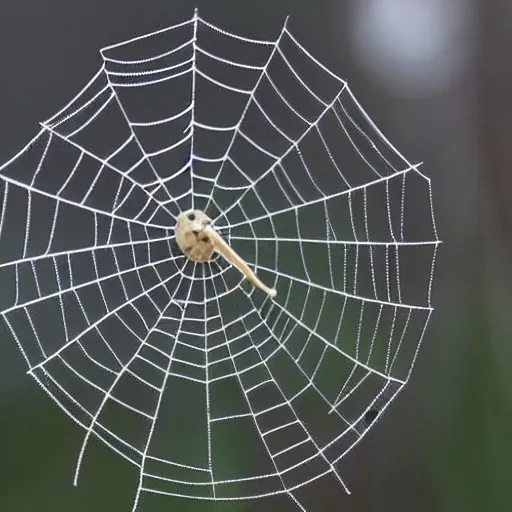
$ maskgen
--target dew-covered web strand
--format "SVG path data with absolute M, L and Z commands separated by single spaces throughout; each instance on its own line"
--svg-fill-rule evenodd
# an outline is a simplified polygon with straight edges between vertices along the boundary
M 232 365 L 240 387 L 243 393 L 245 401 L 248 407 L 253 420 L 254 425 L 262 441 L 269 458 L 270 458 L 276 474 L 281 482 L 283 488 L 300 508 L 303 512 L 307 512 L 306 510 L 287 489 L 286 485 L 278 468 L 275 459 L 272 455 L 271 451 L 265 442 L 264 435 L 257 421 L 255 412 L 254 411 L 236 366 L 236 361 L 229 342 L 226 335 L 224 334 L 227 347 Z M 221 325 L 224 325 L 224 322 L 222 310 L 220 303 L 217 298 L 217 305 L 218 311 L 221 321 Z M 223 328 L 223 333 L 227 332 Z M 215 288 L 215 283 L 212 284 Z M 215 295 L 218 296 L 217 292 Z
M 154 290 L 165 285 L 169 281 L 174 278 L 177 274 L 173 274 L 164 281 L 153 286 L 136 295 L 120 305 L 113 309 L 108 311 L 109 312 L 92 323 L 78 335 L 65 343 L 62 347 L 54 352 L 39 363 L 30 368 L 30 372 L 33 372 L 37 369 L 42 367 L 56 357 L 57 357 L 69 347 L 82 337 L 86 333 L 96 328 L 100 324 L 112 315 L 116 315 L 122 309 L 133 304 L 138 299 L 147 295 Z M 60 291 L 53 295 L 61 295 Z M 20 307 L 26 308 L 26 304 Z M 168 261 L 173 260 L 170 257 Z M 153 263 L 147 264 L 152 265 Z
M 309 286 L 300 318 L 289 313 L 287 307 L 293 285 L 296 281 L 289 279 L 289 291 L 284 304 L 285 305 L 272 301 L 272 307 L 276 307 L 280 309 L 279 317 L 283 314 L 289 315 L 289 320 L 301 327 L 309 331 L 308 341 L 312 335 L 323 342 L 324 347 L 322 355 L 313 374 L 309 380 L 314 388 L 327 403 L 331 409 L 331 412 L 335 412 L 342 417 L 336 409 L 345 398 L 339 401 L 345 386 L 343 386 L 333 404 L 330 403 L 325 397 L 316 387 L 313 381 L 328 348 L 331 348 L 338 352 L 348 359 L 353 363 L 353 368 L 346 380 L 347 384 L 352 376 L 356 368 L 361 367 L 365 369 L 366 373 L 364 378 L 372 374 L 378 375 L 383 378 L 396 381 L 401 384 L 404 384 L 401 380 L 395 379 L 389 375 L 383 374 L 373 369 L 369 366 L 369 362 L 378 327 L 378 320 L 375 327 L 372 339 L 372 345 L 366 363 L 358 361 L 358 351 L 355 358 L 349 355 L 335 345 L 316 333 L 316 329 L 319 321 L 322 315 L 323 306 L 328 292 L 336 292 L 336 290 L 323 289 L 323 297 L 321 307 L 320 307 L 315 328 L 311 328 L 302 323 L 302 318 L 307 307 L 308 307 L 309 295 L 311 288 L 307 282 L 300 282 Z M 268 328 L 270 333 L 276 340 L 279 346 L 291 356 L 286 348 L 287 341 L 292 337 L 293 328 L 287 337 L 281 340 L 274 334 L 272 329 L 267 324 L 251 298 L 242 288 L 238 288 L 249 298 L 254 308 L 254 311 L 258 313 L 262 323 Z M 338 339 L 340 328 L 343 321 L 346 302 L 348 298 L 355 298 L 343 293 L 345 300 L 340 316 L 337 330 L 334 340 Z M 295 361 L 300 371 L 307 377 L 299 362 L 307 347 L 307 341 L 296 360 Z M 364 298 L 361 298 L 361 315 L 358 327 L 358 344 L 362 323 L 362 319 L 364 304 Z M 249 224 L 254 235 L 256 260 L 258 252 L 258 241 L 260 241 L 254 231 L 252 223 Z M 384 303 L 379 301 L 380 306 L 379 319 Z M 245 212 L 242 207 L 242 212 L 247 221 L 250 221 Z M 326 211 L 326 221 L 329 223 L 328 213 Z M 403 339 L 408 322 L 408 320 L 401 339 Z M 359 384 L 353 387 L 352 393 L 356 390 Z M 222 280 L 226 285 L 225 277 L 221 275 Z M 276 239 L 277 247 L 280 240 Z M 350 425 L 343 417 L 342 420 Z M 272 220 L 270 218 L 272 227 L 274 228 Z M 288 277 L 280 274 L 279 277 Z M 411 311 L 409 308 L 409 320 Z M 240 319 L 244 322 L 244 316 Z M 278 248 L 275 249 L 277 255 Z M 254 264 L 255 268 L 258 266 Z
M 216 179 L 216 183 L 221 172 L 225 161 L 237 136 L 242 136 L 255 147 L 264 152 L 269 156 L 274 157 L 274 162 L 269 168 L 262 172 L 258 178 L 251 183 L 250 187 L 241 194 L 240 198 L 223 212 L 222 216 L 225 217 L 229 211 L 240 203 L 249 190 L 253 190 L 259 182 L 275 169 L 291 151 L 296 150 L 302 160 L 302 155 L 299 149 L 299 145 L 314 127 L 319 132 L 318 124 L 322 119 L 326 113 L 330 111 L 339 99 L 347 84 L 338 78 L 342 85 L 340 90 L 335 96 L 333 100 L 328 104 L 316 95 L 305 83 L 300 76 L 291 65 L 284 54 L 279 48 L 279 44 L 283 35 L 286 30 L 286 23 L 281 33 L 278 38 L 267 62 L 257 82 L 248 99 L 244 110 L 242 116 L 224 157 Z M 284 101 L 289 109 L 298 117 L 304 120 L 308 126 L 297 140 L 290 139 L 288 136 L 284 136 L 291 144 L 287 150 L 279 157 L 267 152 L 259 146 L 240 130 L 245 115 L 251 103 L 254 102 L 263 114 L 267 122 L 280 133 L 284 135 L 284 132 L 277 127 L 261 106 L 255 96 L 261 80 L 265 76 L 270 82 L 280 98 Z M 291 105 L 272 80 L 267 70 L 276 52 L 280 54 L 301 84 L 316 100 L 324 106 L 324 109 L 315 121 L 311 122 L 307 120 L 294 108 Z M 305 166 L 312 183 L 319 190 L 313 177 Z M 215 185 L 208 199 L 208 205 L 212 200 L 215 189 Z M 331 155 L 327 146 L 325 146 L 330 157 Z M 336 167 L 341 176 L 342 175 L 337 166 Z
M 135 512 L 137 509 L 141 494 L 142 491 L 146 490 L 150 491 L 150 489 L 146 489 L 143 487 L 145 472 L 145 466 L 156 424 L 162 402 L 164 392 L 168 391 L 167 389 L 167 383 L 169 378 L 175 350 L 177 345 L 175 341 L 169 354 L 169 361 L 165 372 L 161 390 L 160 390 L 155 411 L 154 418 L 151 424 L 147 439 L 143 450 L 140 470 L 139 483 L 132 510 Z M 182 310 L 182 314 L 175 337 L 176 341 L 180 335 L 183 323 L 186 317 L 187 306 L 186 304 Z M 186 294 L 187 300 L 190 296 L 192 291 L 192 282 L 189 282 Z
M 58 298 L 60 305 L 65 337 L 68 341 L 63 350 L 75 341 L 79 341 L 81 336 L 91 329 L 96 329 L 104 343 L 109 346 L 103 334 L 96 328 L 105 317 L 97 321 L 91 321 L 81 301 L 79 292 L 90 286 L 97 286 L 100 290 L 105 307 L 109 311 L 109 306 L 102 289 L 102 283 L 115 278 L 120 278 L 128 304 L 132 304 L 127 297 L 122 278 L 127 274 L 151 268 L 158 274 L 158 270 L 155 265 L 165 262 L 169 263 L 181 258 L 183 256 L 170 256 L 160 260 L 153 260 L 144 264 L 137 264 L 134 253 L 133 254 L 133 267 L 121 270 L 117 261 L 115 249 L 126 247 L 131 247 L 133 252 L 137 246 L 142 244 L 150 248 L 152 243 L 165 240 L 165 238 L 151 240 L 146 231 L 146 240 L 131 240 L 131 242 L 98 244 L 92 247 L 82 248 L 65 251 L 50 252 L 58 209 L 57 205 L 46 251 L 42 254 L 31 256 L 26 256 L 29 239 L 29 230 L 25 230 L 24 248 L 23 252 L 25 256 L 17 260 L 2 263 L 0 267 L 5 269 L 14 266 L 17 276 L 19 266 L 27 263 L 31 265 L 34 280 L 38 290 L 38 296 L 30 300 L 20 301 L 19 294 L 18 280 L 16 280 L 16 296 L 13 304 L 2 311 L 3 316 L 8 323 L 7 315 L 19 310 L 23 310 L 33 328 L 34 333 L 45 359 L 40 365 L 46 364 L 47 358 L 31 319 L 29 308 L 35 306 L 49 299 Z M 73 293 L 89 327 L 72 340 L 69 340 L 67 333 L 67 323 L 62 299 L 64 295 Z M 90 253 L 96 276 L 93 280 L 85 281 L 75 284 L 73 276 L 76 271 L 72 262 L 72 257 L 76 255 Z M 41 293 L 38 274 L 34 264 L 45 260 L 50 260 L 54 267 L 57 287 L 54 292 Z M 95 253 L 108 249 L 113 252 L 115 263 L 114 271 L 109 274 L 103 273 L 100 278 Z M 62 257 L 66 258 L 70 284 L 66 287 L 62 285 L 57 260 L 62 261 Z M 8 194 L 4 194 L 3 214 L 7 208 Z M 98 220 L 95 213 L 95 238 L 97 238 Z M 30 365 L 29 359 L 25 355 L 31 371 L 37 367 Z M 29 207 L 28 212 L 29 226 L 32 213 Z M 115 352 L 109 347 L 110 351 L 119 362 Z M 30 196 L 27 204 L 30 205 Z M 88 352 L 84 350 L 89 357 Z M 52 354 L 50 358 L 56 355 Z M 106 367 L 101 366 L 109 371 Z
M 1 314 L 5 315 L 21 308 L 25 308 L 39 303 L 50 298 L 62 296 L 64 293 L 75 292 L 92 285 L 101 285 L 102 282 L 116 277 L 122 278 L 123 275 L 146 268 L 152 268 L 154 265 L 166 262 L 172 262 L 178 259 L 183 259 L 183 256 L 172 256 L 172 255 L 160 261 L 153 261 L 131 268 L 114 272 L 97 278 L 91 281 L 87 281 L 76 285 L 71 285 L 66 288 L 59 287 L 56 291 L 22 303 L 16 302 L 14 305 L 3 310 Z M 99 250 L 101 247 L 91 248 L 73 251 L 65 251 L 52 254 L 45 254 L 27 258 L 18 261 L 2 263 L 1 267 L 5 267 L 17 265 L 23 262 L 32 262 L 43 259 L 50 258 L 54 259 L 58 256 L 64 255 L 69 257 L 75 254 L 86 252 L 93 252 Z M 102 245 L 101 249 L 106 248 L 110 249 L 122 246 L 125 244 Z M 138 243 L 147 245 L 149 241 L 141 241 Z M 161 282 L 154 287 L 162 286 Z M 143 292 L 141 296 L 147 294 L 147 292 Z
M 285 157 L 289 155 L 292 151 L 296 150 L 298 145 L 309 133 L 316 125 L 311 124 L 295 142 L 279 157 L 275 161 L 270 167 L 265 170 L 254 180 L 250 187 L 243 192 L 240 197 L 221 213 L 222 218 L 226 218 L 229 213 L 241 203 L 250 190 L 255 188 L 266 176 L 274 171 L 277 165 L 281 163 Z M 331 105 L 328 105 L 319 117 L 318 122 L 330 109 Z M 345 86 L 342 89 L 338 94 L 341 94 Z M 210 195 L 213 195 L 214 191 L 213 189 Z M 237 224 L 235 224 L 229 227 L 233 227 Z
M 149 199 L 158 203 L 159 207 L 163 208 L 172 219 L 176 217 L 168 210 L 165 202 L 158 201 L 154 196 L 146 191 L 146 183 L 138 183 L 131 178 L 130 173 L 142 162 L 147 162 L 154 175 L 157 179 L 153 182 L 167 194 L 168 198 L 168 202 L 172 202 L 176 203 L 176 200 L 171 194 L 167 187 L 163 186 L 164 182 L 159 176 L 150 158 L 162 152 L 172 150 L 191 137 L 193 130 L 181 141 L 174 146 L 170 146 L 154 153 L 149 153 L 145 151 L 134 129 L 134 126 L 150 126 L 158 124 L 159 121 L 151 123 L 137 123 L 130 120 L 126 111 L 118 96 L 116 88 L 122 84 L 112 83 L 110 76 L 116 72 L 109 72 L 105 65 L 108 60 L 102 50 L 102 55 L 105 62 L 100 73 L 95 76 L 95 79 L 101 76 L 105 76 L 108 84 L 90 100 L 67 115 L 55 122 L 49 122 L 54 120 L 56 115 L 49 121 L 42 123 L 43 129 L 59 137 L 64 141 L 80 150 L 103 165 L 116 172 L 132 183 L 132 186 L 141 188 L 147 194 Z M 125 120 L 130 131 L 130 135 L 125 142 L 105 158 L 101 158 L 95 155 L 70 138 L 83 129 L 101 114 L 102 111 L 112 99 L 115 99 L 119 109 Z M 111 90 L 108 100 L 86 121 L 70 134 L 66 135 L 61 134 L 55 129 L 61 124 L 83 110 L 100 94 L 107 89 Z M 119 170 L 108 161 L 133 140 L 136 141 L 137 146 L 141 152 L 142 156 L 139 161 L 135 163 L 133 167 L 126 172 Z M 158 226 L 165 228 L 170 226 Z M 70 106 L 74 103 L 70 101 Z M 77 98 L 84 92 L 82 91 Z
M 209 370 L 208 343 L 208 312 L 207 307 L 206 266 L 202 265 L 203 292 L 204 302 L 204 308 L 203 312 L 204 316 L 204 335 L 205 379 L 206 408 L 207 428 L 206 434 L 207 438 L 208 464 L 208 469 L 210 473 L 212 486 L 213 498 L 216 499 L 216 494 L 214 473 L 212 457 L 212 443 L 211 420 L 210 384 Z
M 112 165 L 109 161 L 128 144 L 131 140 L 135 140 L 138 147 L 141 152 L 142 156 L 135 166 L 139 165 L 142 161 L 147 161 L 155 176 L 158 176 L 149 156 L 145 151 L 133 129 L 133 126 L 118 96 L 114 86 L 110 80 L 108 72 L 104 66 L 99 70 L 102 72 L 94 76 L 96 80 L 99 76 L 105 76 L 108 84 L 95 96 L 63 118 L 53 122 L 48 121 L 41 123 L 42 131 L 47 131 L 50 135 L 50 141 L 52 136 L 56 136 L 66 143 L 74 147 L 80 151 L 80 158 L 86 155 L 105 167 L 118 174 L 132 184 L 132 188 L 137 187 L 145 193 L 148 197 L 148 201 L 154 201 L 168 213 L 174 219 L 174 215 L 167 209 L 166 205 L 157 200 L 145 190 L 144 185 L 135 181 L 130 175 L 133 168 L 127 171 L 123 171 Z M 114 150 L 105 158 L 99 157 L 89 150 L 71 139 L 75 134 L 82 130 L 98 117 L 111 100 L 115 99 L 120 111 L 125 119 L 129 128 L 131 134 L 119 147 Z M 96 97 L 99 94 L 108 88 L 112 91 L 107 102 L 104 103 L 94 114 L 71 133 L 64 135 L 57 131 L 58 126 L 84 110 Z M 75 97 L 74 101 L 84 93 L 86 89 L 85 88 Z M 76 169 L 75 168 L 69 177 L 70 179 Z M 172 198 L 171 194 L 166 190 L 171 200 Z M 90 189 L 94 189 L 94 182 Z M 70 105 L 74 104 L 72 99 Z M 155 226 L 164 228 L 166 226 Z M 55 120 L 55 116 L 50 119 Z M 101 170 L 97 176 L 101 175 Z M 119 187 L 119 192 L 123 183 Z M 37 171 L 34 176 L 35 179 Z
M 251 104 L 255 99 L 256 92 L 262 80 L 266 75 L 266 70 L 270 64 L 277 50 L 280 41 L 286 27 L 287 20 L 286 19 L 280 34 L 275 42 L 268 58 L 265 64 L 261 69 L 261 72 L 259 77 L 250 93 L 238 122 L 235 126 L 235 129 L 226 150 L 225 154 L 218 171 L 217 171 L 213 188 L 206 204 L 206 208 L 207 210 L 213 198 L 213 194 L 219 178 L 224 170 L 224 166 L 229 156 L 229 154 L 240 132 L 240 128 L 251 105 Z
M 151 160 L 150 155 L 146 153 L 134 129 L 134 124 L 130 120 L 126 111 L 121 102 L 113 84 L 110 79 L 108 72 L 105 72 L 109 86 L 112 90 L 118 105 L 128 125 L 131 132 L 130 138 L 133 138 L 136 142 L 145 160 L 148 164 L 153 172 L 154 175 L 158 177 L 157 180 L 159 187 L 161 187 L 163 183 L 161 178 L 159 178 L 156 170 Z M 162 188 L 167 195 L 170 201 L 175 201 L 167 187 L 163 186 Z M 174 220 L 177 217 L 169 211 L 165 203 L 162 202 L 161 205 Z M 154 194 L 149 194 L 150 196 L 154 198 Z
M 92 432 L 93 432 L 105 405 L 109 399 L 110 399 L 115 388 L 121 379 L 128 370 L 130 366 L 136 359 L 161 321 L 164 316 L 167 309 L 174 299 L 172 297 L 165 308 L 161 311 L 159 316 L 154 325 L 149 329 L 145 338 L 140 343 L 137 349 L 126 363 L 118 372 L 114 380 L 107 391 L 106 390 L 103 398 L 93 418 L 85 436 L 78 458 L 73 485 L 78 486 L 78 477 L 89 438 Z M 151 420 L 156 422 L 156 416 Z
M 386 306 L 401 307 L 409 309 L 409 314 L 411 309 L 430 310 L 430 307 L 416 306 L 412 306 L 404 304 L 387 302 L 377 299 L 362 297 L 332 288 L 331 289 L 324 286 L 318 285 L 307 280 L 297 278 L 286 273 L 277 271 L 273 269 L 259 265 L 253 264 L 254 266 L 275 274 L 279 281 L 288 280 L 291 282 L 295 282 L 300 283 L 308 287 L 308 291 L 311 288 L 315 288 L 324 292 L 324 299 L 326 292 L 352 299 L 360 301 L 364 305 L 365 302 L 374 302 L 382 306 Z M 278 307 L 283 307 L 283 311 L 291 316 L 294 321 L 301 321 L 287 311 L 285 303 L 285 307 L 278 305 Z M 254 233 L 254 238 L 240 237 L 243 239 L 248 239 L 261 242 L 262 240 Z M 311 334 L 315 335 L 315 330 L 305 326 L 306 329 L 309 329 Z M 252 227 L 252 223 L 244 213 L 247 222 Z M 300 237 L 292 240 L 302 244 Z M 278 242 L 281 240 L 276 238 L 271 240 Z M 322 339 L 327 344 L 329 344 L 328 340 Z M 371 242 L 365 242 L 364 245 L 371 244 Z M 256 255 L 257 253 L 257 243 L 256 245 Z M 368 370 L 373 371 L 370 367 Z M 235 235 L 232 239 L 236 239 Z M 252 262 L 248 261 L 250 265 Z M 321 314 L 321 307 L 319 315 Z
M 252 344 L 258 353 L 261 363 L 265 368 L 269 375 L 269 382 L 274 383 L 278 389 L 283 399 L 282 405 L 286 404 L 292 410 L 296 422 L 303 428 L 307 435 L 307 439 L 313 443 L 318 453 L 327 463 L 331 467 L 326 472 L 316 477 L 317 478 L 324 476 L 330 472 L 334 473 L 346 492 L 350 494 L 349 490 L 339 476 L 338 472 L 326 458 L 322 450 L 315 441 L 293 407 L 292 402 L 309 387 L 312 387 L 321 399 L 327 404 L 332 407 L 332 405 L 322 392 L 318 388 L 314 382 L 315 376 L 322 362 L 326 352 L 327 346 L 326 345 L 313 374 L 309 377 L 299 363 L 300 357 L 294 358 L 286 347 L 287 339 L 282 340 L 276 335 L 262 316 L 260 311 L 249 294 L 244 290 L 241 291 L 251 303 L 255 313 L 259 316 L 262 322 L 269 331 L 270 335 L 276 342 L 280 350 L 284 351 L 295 364 L 307 382 L 307 384 L 303 387 L 292 398 L 287 398 L 285 394 L 278 383 L 279 379 L 274 375 L 267 362 L 272 356 L 265 358 L 261 353 L 258 345 L 252 337 L 249 330 L 247 331 Z M 341 415 L 340 411 L 336 411 L 337 416 L 347 425 L 348 429 L 352 429 L 354 427 Z M 241 322 L 245 325 L 244 320 Z M 302 462 L 307 462 L 307 459 Z
M 318 389 L 314 383 L 314 375 L 308 379 L 309 383 L 306 387 L 299 391 L 297 395 L 287 399 L 280 387 L 276 379 L 269 368 L 266 362 L 272 355 L 264 359 L 259 350 L 258 345 L 252 337 L 249 329 L 247 329 L 253 345 L 258 352 L 261 361 L 261 365 L 264 365 L 270 375 L 269 379 L 260 385 L 264 385 L 270 382 L 275 384 L 278 388 L 283 398 L 282 405 L 287 405 L 292 411 L 296 419 L 295 423 L 300 424 L 302 428 L 306 431 L 307 437 L 306 441 L 311 441 L 315 446 L 318 453 L 311 458 L 318 456 L 323 457 L 331 468 L 305 482 L 301 483 L 295 487 L 297 488 L 307 484 L 332 472 L 343 486 L 346 492 L 349 492 L 342 480 L 339 477 L 338 473 L 330 462 L 325 458 L 324 451 L 331 443 L 322 449 L 318 446 L 293 408 L 292 401 L 310 386 L 312 386 L 322 399 L 332 406 L 329 402 Z M 294 448 L 302 443 L 293 446 L 285 449 L 273 455 L 265 442 L 265 435 L 269 433 L 262 432 L 257 423 L 256 418 L 258 414 L 252 409 L 248 395 L 249 391 L 244 389 L 242 382 L 240 381 L 246 400 L 251 411 L 252 416 L 260 435 L 269 455 L 273 460 L 281 454 Z M 267 326 L 272 335 L 279 344 L 279 348 L 285 351 L 292 360 L 293 358 L 286 348 L 285 344 L 276 337 L 263 319 L 262 320 Z M 283 485 L 285 490 L 302 509 L 304 508 L 290 492 L 296 488 L 287 488 L 280 476 Z M 255 313 L 262 317 L 255 305 L 250 298 L 250 295 L 245 292 L 243 292 L 252 303 Z M 281 475 L 293 469 L 293 467 L 280 471 L 273 463 L 277 474 Z M 354 429 L 354 426 L 344 419 L 338 411 L 336 411 L 338 415 L 347 425 L 349 429 Z M 222 310 L 220 304 L 218 304 L 220 317 L 223 318 Z M 299 368 L 307 379 L 306 374 L 296 360 Z M 240 374 L 236 369 L 236 364 L 233 357 L 233 364 L 235 367 L 235 373 Z M 283 429 L 290 425 L 285 425 L 272 430 Z M 305 464 L 309 459 L 305 459 L 297 465 Z M 249 389 L 252 391 L 258 387 L 258 384 Z M 325 353 L 324 352 L 317 367 L 320 365 Z M 268 495 L 277 494 L 275 493 L 269 493 Z M 226 285 L 225 280 L 223 285 Z
M 83 376 L 80 372 L 69 365 L 64 358 L 64 355 L 58 354 L 58 360 L 62 363 L 77 377 L 85 383 L 104 394 L 104 400 L 100 406 L 99 410 L 92 419 L 90 427 L 87 427 L 88 434 L 84 443 L 84 448 L 90 433 L 93 431 L 94 427 L 97 423 L 97 419 L 107 400 L 110 399 L 116 402 L 134 412 L 149 419 L 155 420 L 152 416 L 112 396 L 111 393 L 115 383 L 109 391 L 106 391 L 102 388 Z M 139 349 L 143 347 L 147 340 L 141 338 L 134 332 L 128 326 L 119 316 L 118 318 L 131 332 L 138 340 L 140 344 Z M 46 373 L 47 373 L 46 369 L 41 365 L 37 365 L 37 367 L 33 367 L 29 372 L 34 376 L 36 368 L 40 368 Z M 121 368 L 116 370 L 122 374 L 128 371 L 128 364 L 127 366 L 120 364 Z M 137 373 L 130 372 L 141 384 L 147 383 L 136 374 Z M 83 453 L 83 449 L 79 458 L 79 462 L 75 479 L 75 484 Z M 48 356 L 43 364 L 54 358 L 55 354 Z M 155 327 L 155 325 L 151 328 L 148 327 L 148 332 L 152 331 Z M 117 375 L 115 382 L 116 384 L 119 379 L 119 375 Z M 78 340 L 75 341 L 80 345 Z M 110 434 L 114 436 L 114 432 Z M 108 345 L 105 339 L 105 343 Z

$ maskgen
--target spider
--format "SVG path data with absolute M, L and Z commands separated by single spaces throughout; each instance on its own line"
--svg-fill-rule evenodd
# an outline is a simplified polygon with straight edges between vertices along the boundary
M 216 253 L 219 254 L 242 273 L 251 283 L 272 297 L 276 295 L 276 290 L 268 287 L 260 281 L 255 274 L 245 262 L 227 243 L 215 229 L 212 224 L 212 220 L 201 210 L 189 210 L 180 214 L 178 218 L 175 230 L 176 238 L 176 243 L 185 256 L 194 262 L 203 263 L 211 260 Z

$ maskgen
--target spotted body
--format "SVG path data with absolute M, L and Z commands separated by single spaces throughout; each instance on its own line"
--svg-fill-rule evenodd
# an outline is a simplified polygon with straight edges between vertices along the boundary
M 212 259 L 215 255 L 214 241 L 205 228 L 209 227 L 212 221 L 205 213 L 199 210 L 193 210 L 180 214 L 178 219 L 175 232 L 177 245 L 180 249 L 191 261 L 203 263 Z
M 175 232 L 177 245 L 186 257 L 195 262 L 202 263 L 209 261 L 217 254 L 219 254 L 235 267 L 255 286 L 259 288 L 272 297 L 276 296 L 276 290 L 269 288 L 261 282 L 249 266 L 243 260 L 227 243 L 215 229 L 212 225 L 212 221 L 205 213 L 200 210 L 190 210 L 180 214 L 177 221 Z

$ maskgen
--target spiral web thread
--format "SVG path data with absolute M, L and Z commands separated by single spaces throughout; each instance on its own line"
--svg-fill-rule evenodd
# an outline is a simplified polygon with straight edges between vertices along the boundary
M 307 52 L 284 25 L 276 41 L 252 40 L 223 30 L 195 15 L 184 23 L 103 49 L 101 69 L 69 104 L 42 125 L 40 133 L 19 153 L 0 168 L 3 183 L 0 233 L 2 316 L 27 361 L 29 372 L 48 394 L 86 433 L 78 458 L 75 485 L 91 438 L 97 438 L 138 469 L 140 478 L 133 510 L 145 493 L 218 500 L 253 498 L 285 493 L 304 511 L 297 490 L 320 477 L 333 478 L 348 492 L 340 474 L 340 462 L 373 425 L 407 382 L 432 310 L 430 299 L 437 243 L 429 179 L 395 150 L 364 112 L 347 85 Z M 176 215 L 190 208 L 203 208 L 232 246 L 278 294 L 273 300 L 252 287 L 220 258 L 204 265 L 188 262 L 173 243 Z

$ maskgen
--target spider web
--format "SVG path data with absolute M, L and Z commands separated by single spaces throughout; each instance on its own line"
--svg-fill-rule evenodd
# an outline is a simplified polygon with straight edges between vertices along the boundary
M 42 125 L 39 134 L 19 153 L 0 168 L 3 183 L 0 235 L 1 313 L 39 386 L 86 432 L 77 463 L 75 484 L 91 438 L 97 438 L 137 468 L 140 477 L 133 509 L 137 509 L 141 496 L 150 493 L 214 500 L 254 498 L 286 493 L 304 511 L 297 489 L 321 477 L 333 478 L 348 492 L 341 475 L 341 461 L 377 421 L 408 380 L 432 311 L 430 296 L 438 240 L 433 213 L 430 180 L 392 146 L 364 112 L 345 82 L 328 70 L 299 43 L 284 24 L 276 41 L 254 40 L 224 31 L 196 14 L 192 18 L 175 26 L 102 49 L 103 66 L 75 98 Z M 220 258 L 203 265 L 186 260 L 173 241 L 176 215 L 190 208 L 203 208 L 232 246 L 278 294 L 273 300 L 252 287 Z

